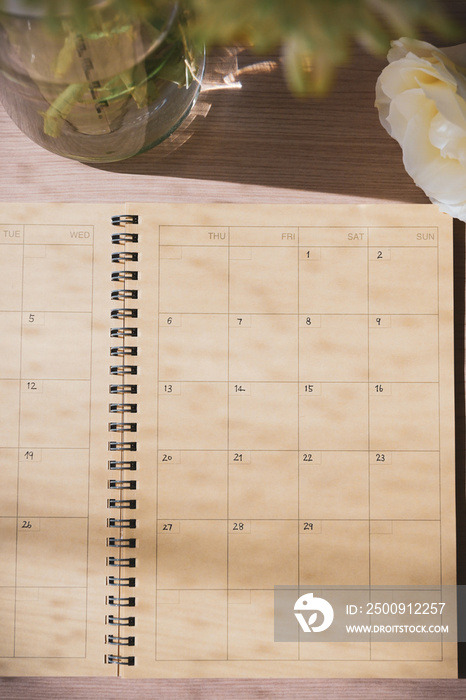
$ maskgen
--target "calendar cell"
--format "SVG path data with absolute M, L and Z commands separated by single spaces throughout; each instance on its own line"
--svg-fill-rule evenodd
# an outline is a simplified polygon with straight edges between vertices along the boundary
M 311 445 L 313 450 L 363 450 L 368 448 L 368 441 L 367 433 L 368 425 L 368 396 L 367 383 L 322 383 L 320 394 L 308 393 L 300 396 L 299 413 L 299 450 L 307 450 Z
M 368 324 L 366 315 L 334 315 L 328 314 L 320 317 L 320 322 L 318 326 L 314 323 L 302 324 L 299 330 L 299 379 L 304 382 L 309 377 L 321 381 L 366 381 L 368 374 Z
M 433 382 L 438 381 L 438 360 L 436 352 L 438 318 L 434 315 L 395 315 L 384 318 L 390 318 L 390 325 L 383 325 L 381 320 L 379 325 L 371 326 L 369 333 L 370 350 L 369 355 L 370 380 L 390 381 Z
M 297 642 L 274 643 L 274 590 L 231 590 L 228 597 L 228 659 L 249 659 L 253 660 L 268 659 L 289 659 L 298 660 L 298 646 Z
M 373 314 L 436 314 L 438 310 L 437 293 L 437 284 L 432 282 L 437 280 L 437 248 L 398 248 L 392 247 L 390 259 L 370 260 L 369 265 L 369 312 Z
M 370 449 L 379 451 L 395 449 L 402 450 L 438 450 L 439 445 L 438 400 L 438 385 L 434 383 L 392 383 L 390 393 L 385 392 L 371 393 L 370 398 Z
M 257 314 L 248 317 L 245 324 L 240 314 L 234 317 L 238 322 L 231 324 L 229 335 L 229 375 L 231 381 L 296 381 L 297 376 L 298 340 L 297 317 L 293 315 L 283 315 L 277 314 L 265 315 Z
M 228 385 L 224 382 L 182 382 L 179 386 L 179 392 L 167 390 L 159 395 L 159 421 L 158 425 L 159 445 L 161 449 L 200 450 L 218 450 L 227 449 L 228 435 L 227 420 L 228 402 Z M 172 385 L 166 382 L 168 388 Z
M 89 455 L 87 449 L 43 449 L 41 455 L 41 459 L 24 459 L 19 462 L 18 499 L 18 508 L 20 513 L 26 513 L 30 517 L 86 517 L 88 513 L 88 483 Z M 69 489 L 71 480 L 74 488 Z
M 221 660 L 227 658 L 227 590 L 187 590 L 173 591 L 159 590 L 157 598 L 157 623 L 156 650 L 157 660 L 191 660 L 195 661 L 206 660 Z
M 170 323 L 169 319 L 173 320 L 173 316 L 168 315 L 159 329 L 159 375 L 161 379 L 201 381 L 223 381 L 228 375 L 228 314 L 198 314 L 179 314 L 174 323 Z
M 31 377 L 22 381 L 20 429 L 20 443 L 24 446 L 68 448 L 76 448 L 89 447 L 89 412 L 90 389 L 88 381 L 58 380 L 42 381 Z M 57 433 L 54 416 L 61 415 L 63 429 Z
M 49 517 L 45 518 L 31 519 L 30 514 L 21 512 L 18 519 L 17 572 L 17 586 L 58 587 L 85 587 L 87 571 L 87 519 L 70 517 L 60 518 Z
M 326 520 L 322 522 L 321 532 L 314 533 L 310 530 L 302 530 L 300 534 L 300 568 L 299 579 L 300 585 L 308 586 L 313 585 L 369 585 L 369 523 L 364 520 Z
M 160 311 L 168 313 L 225 313 L 228 309 L 228 249 L 213 245 L 201 247 L 181 246 L 181 257 L 175 258 L 162 258 L 160 262 Z M 177 280 L 176 284 L 170 283 L 173 278 Z
M 438 519 L 440 506 L 439 475 L 439 458 L 437 452 L 393 452 L 389 461 L 385 459 L 384 453 L 379 453 L 379 460 L 371 465 L 370 478 L 370 507 L 371 517 L 377 519 L 414 519 L 423 520 Z M 422 484 L 422 498 L 418 498 L 419 484 Z
M 229 292 L 230 312 L 237 314 L 247 313 L 254 314 L 294 314 L 297 310 L 298 301 L 297 270 L 297 250 L 292 248 L 253 247 L 251 251 L 251 258 L 247 260 L 230 260 L 230 283 Z
M 400 520 L 382 522 L 389 526 L 384 528 L 385 532 L 379 532 L 377 520 L 371 528 L 370 543 L 371 584 L 385 586 L 422 585 L 422 586 L 439 585 L 440 581 L 440 526 L 438 521 Z
M 440 640 L 432 642 L 398 642 L 394 643 L 372 642 L 371 649 L 373 658 L 386 661 L 407 659 L 417 661 L 440 661 L 442 657 L 442 645 Z M 413 610 L 424 609 L 424 604 L 428 610 L 432 603 L 442 604 L 442 591 L 419 587 L 412 590 L 407 589 L 382 591 L 377 595 L 382 601 L 386 600 L 389 604 L 402 602 L 406 605 L 411 604 Z M 419 623 L 419 615 L 415 614 L 403 615 L 403 622 L 410 625 L 415 625 Z
M 34 658 L 61 658 L 84 657 L 86 652 L 86 590 L 82 588 L 67 588 L 52 587 L 48 588 L 28 588 L 18 591 L 16 605 L 16 656 Z
M 296 417 L 298 405 L 298 386 L 294 383 L 262 383 L 258 382 L 246 387 L 240 384 L 233 385 L 233 391 L 229 397 L 229 439 L 230 449 L 245 450 L 291 450 L 296 449 L 298 436 Z
M 227 455 L 225 451 L 204 451 L 179 452 L 179 460 L 170 459 L 171 455 L 164 452 L 158 466 L 158 512 L 159 518 L 220 519 L 227 517 Z
M 230 589 L 273 589 L 275 585 L 296 585 L 298 574 L 298 543 L 297 524 L 296 520 L 252 520 L 250 524 L 250 531 L 233 533 L 229 535 L 229 556 L 228 585 Z
M 224 589 L 227 585 L 227 535 L 226 522 L 221 520 L 181 520 L 177 532 L 166 527 L 158 535 L 158 565 L 157 584 L 160 589 Z
M 297 453 L 293 451 L 262 452 L 254 451 L 251 455 L 249 462 L 243 462 L 241 452 L 237 454 L 237 460 L 229 465 L 228 491 L 229 495 L 229 517 L 238 520 L 242 518 L 251 519 L 282 519 L 298 517 L 298 480 Z
M 90 379 L 91 325 L 91 314 L 74 312 L 39 313 L 32 311 L 26 314 L 23 322 L 22 343 L 21 371 L 23 376 L 35 377 L 39 379 Z
M 346 452 L 322 452 L 319 463 L 314 462 L 312 451 L 302 453 L 311 457 L 301 464 L 299 478 L 299 507 L 301 515 L 306 514 L 315 519 L 367 519 L 369 515 L 369 495 L 368 462 L 367 453 L 362 451 Z
M 334 314 L 338 313 L 349 314 L 367 313 L 367 251 L 363 248 L 322 247 L 320 260 L 299 260 L 299 313 L 306 314 Z
M 39 311 L 67 311 L 90 312 L 92 308 L 92 246 L 66 245 L 46 245 L 44 257 L 32 257 L 24 253 L 23 308 Z M 34 252 L 37 246 L 30 246 Z
M 326 659 L 336 661 L 367 661 L 371 655 L 370 633 L 357 635 L 359 639 L 365 639 L 365 641 L 351 642 L 345 641 L 320 642 L 315 640 L 315 635 L 311 637 L 300 628 L 299 633 L 299 657 L 303 660 L 322 660 Z M 347 605 L 355 605 L 359 608 L 363 604 L 370 601 L 370 593 L 359 588 L 353 590 L 348 587 L 341 590 L 337 588 L 323 590 L 322 594 L 324 598 L 328 596 L 334 611 L 334 621 L 344 619 Z M 302 590 L 307 590 L 304 586 Z

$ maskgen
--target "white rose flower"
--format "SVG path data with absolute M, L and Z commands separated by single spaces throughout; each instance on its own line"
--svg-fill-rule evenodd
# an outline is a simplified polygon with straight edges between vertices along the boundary
M 392 47 L 388 54 L 389 63 L 378 78 L 376 89 L 376 105 L 382 125 L 402 147 L 404 167 L 413 180 L 442 211 L 466 222 L 466 76 L 466 53 L 466 44 L 440 50 L 428 43 L 403 38 L 392 43 Z

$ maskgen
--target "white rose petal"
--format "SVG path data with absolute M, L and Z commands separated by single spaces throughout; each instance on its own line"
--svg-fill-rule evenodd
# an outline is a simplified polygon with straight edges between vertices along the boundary
M 385 119 L 390 128 L 386 130 L 402 145 L 406 131 L 410 122 L 416 117 L 418 119 L 431 119 L 434 115 L 434 106 L 425 101 L 425 97 L 421 89 L 415 89 L 402 93 L 388 105 L 388 113 Z
M 466 45 L 440 50 L 428 43 L 407 39 L 394 41 L 388 55 L 389 64 L 379 76 L 376 87 L 376 105 L 382 125 L 402 147 L 404 167 L 413 180 L 442 211 L 466 221 Z
M 408 126 L 403 144 L 403 161 L 406 169 L 413 179 L 425 192 L 429 198 L 433 197 L 450 205 L 460 202 L 466 201 L 465 195 L 466 191 L 466 172 L 458 161 L 442 157 L 439 152 L 428 140 L 428 125 L 418 120 L 412 120 Z
M 429 133 L 429 139 L 433 146 L 437 148 L 443 158 L 458 159 L 462 167 L 466 167 L 466 130 L 459 127 L 452 123 L 445 120 L 441 114 L 437 114 L 431 121 Z

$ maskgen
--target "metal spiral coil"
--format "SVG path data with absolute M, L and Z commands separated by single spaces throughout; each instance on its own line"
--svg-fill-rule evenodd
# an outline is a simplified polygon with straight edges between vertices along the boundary
M 110 318 L 120 324 L 110 328 L 110 337 L 119 339 L 116 344 L 110 347 L 110 358 L 121 358 L 121 364 L 109 364 L 109 375 L 122 378 L 122 383 L 109 383 L 109 395 L 117 395 L 122 398 L 109 402 L 109 415 L 115 418 L 108 423 L 109 436 L 115 436 L 108 443 L 109 458 L 106 466 L 117 478 L 108 479 L 107 488 L 116 495 L 107 499 L 107 508 L 116 514 L 107 518 L 108 535 L 105 542 L 110 551 L 106 563 L 110 570 L 106 580 L 109 588 L 116 591 L 105 598 L 107 605 L 119 609 L 136 606 L 136 597 L 131 594 L 136 585 L 136 576 L 128 575 L 127 570 L 137 571 L 137 556 L 126 556 L 126 550 L 137 550 L 137 538 L 128 535 L 137 529 L 137 518 L 127 516 L 126 511 L 136 511 L 136 498 L 126 498 L 125 492 L 137 490 L 137 479 L 124 479 L 126 472 L 137 472 L 137 440 L 126 439 L 127 433 L 137 434 L 137 423 L 134 419 L 139 409 L 134 399 L 128 400 L 127 395 L 135 396 L 138 391 L 137 384 L 125 381 L 126 376 L 133 377 L 138 373 L 137 365 L 133 364 L 138 354 L 134 339 L 138 337 L 138 329 L 134 322 L 138 317 L 138 309 L 134 304 L 139 295 L 134 283 L 138 281 L 138 270 L 130 269 L 139 259 L 139 254 L 131 248 L 139 243 L 139 234 L 124 230 L 111 235 L 111 245 L 121 246 L 120 251 L 111 253 L 111 264 L 122 266 L 119 270 L 111 272 L 111 283 L 116 287 L 110 291 L 110 300 L 118 303 L 110 312 Z M 106 615 L 106 621 L 115 631 L 106 635 L 106 643 L 115 648 L 115 653 L 106 654 L 106 663 L 133 666 L 135 662 L 135 656 L 127 656 L 122 648 L 136 646 L 136 636 L 126 636 L 121 628 L 136 627 L 136 618 L 118 613 Z M 112 217 L 111 225 L 124 227 L 128 224 L 139 224 L 139 216 L 125 214 Z M 127 452 L 133 455 L 129 460 Z

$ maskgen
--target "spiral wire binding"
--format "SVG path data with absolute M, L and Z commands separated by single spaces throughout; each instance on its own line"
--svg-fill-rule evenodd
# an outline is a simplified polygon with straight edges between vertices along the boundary
M 117 363 L 110 364 L 109 371 L 115 382 L 109 385 L 109 393 L 120 397 L 109 403 L 110 420 L 108 425 L 109 437 L 108 448 L 110 455 L 108 468 L 116 478 L 109 479 L 107 485 L 110 492 L 106 503 L 110 512 L 116 512 L 107 518 L 109 533 L 106 543 L 110 551 L 115 551 L 115 555 L 109 553 L 107 564 L 111 572 L 107 577 L 107 585 L 111 588 L 106 600 L 108 606 L 118 608 L 118 613 L 106 615 L 106 623 L 116 630 L 106 635 L 106 643 L 116 650 L 106 653 L 105 663 L 129 666 L 135 665 L 135 656 L 126 653 L 126 647 L 135 647 L 135 635 L 125 635 L 125 627 L 135 627 L 135 616 L 124 616 L 119 609 L 135 607 L 136 599 L 128 589 L 135 589 L 136 578 L 127 571 L 136 569 L 136 557 L 126 555 L 124 550 L 135 550 L 137 538 L 130 536 L 129 531 L 136 530 L 137 521 L 126 512 L 136 510 L 136 498 L 126 498 L 126 492 L 137 490 L 137 480 L 125 478 L 125 473 L 137 471 L 137 460 L 126 455 L 137 451 L 137 441 L 127 439 L 127 433 L 138 433 L 136 417 L 138 406 L 132 397 L 137 393 L 137 386 L 132 379 L 137 373 L 137 365 L 131 363 L 138 354 L 137 346 L 130 344 L 138 335 L 138 330 L 132 321 L 138 318 L 138 309 L 130 306 L 131 302 L 138 299 L 138 290 L 125 286 L 138 280 L 138 271 L 125 268 L 138 260 L 138 253 L 125 247 L 138 243 L 138 234 L 124 231 L 111 235 L 112 244 L 124 248 L 118 252 L 112 252 L 111 262 L 124 268 L 111 273 L 111 282 L 122 285 L 111 291 L 111 300 L 119 303 L 118 307 L 111 309 L 110 318 L 119 322 L 110 329 L 110 337 L 118 339 L 110 349 L 110 357 L 115 358 Z M 112 216 L 112 225 L 123 227 L 127 224 L 139 224 L 138 215 L 126 215 Z M 123 381 L 119 383 L 117 377 L 121 377 Z

